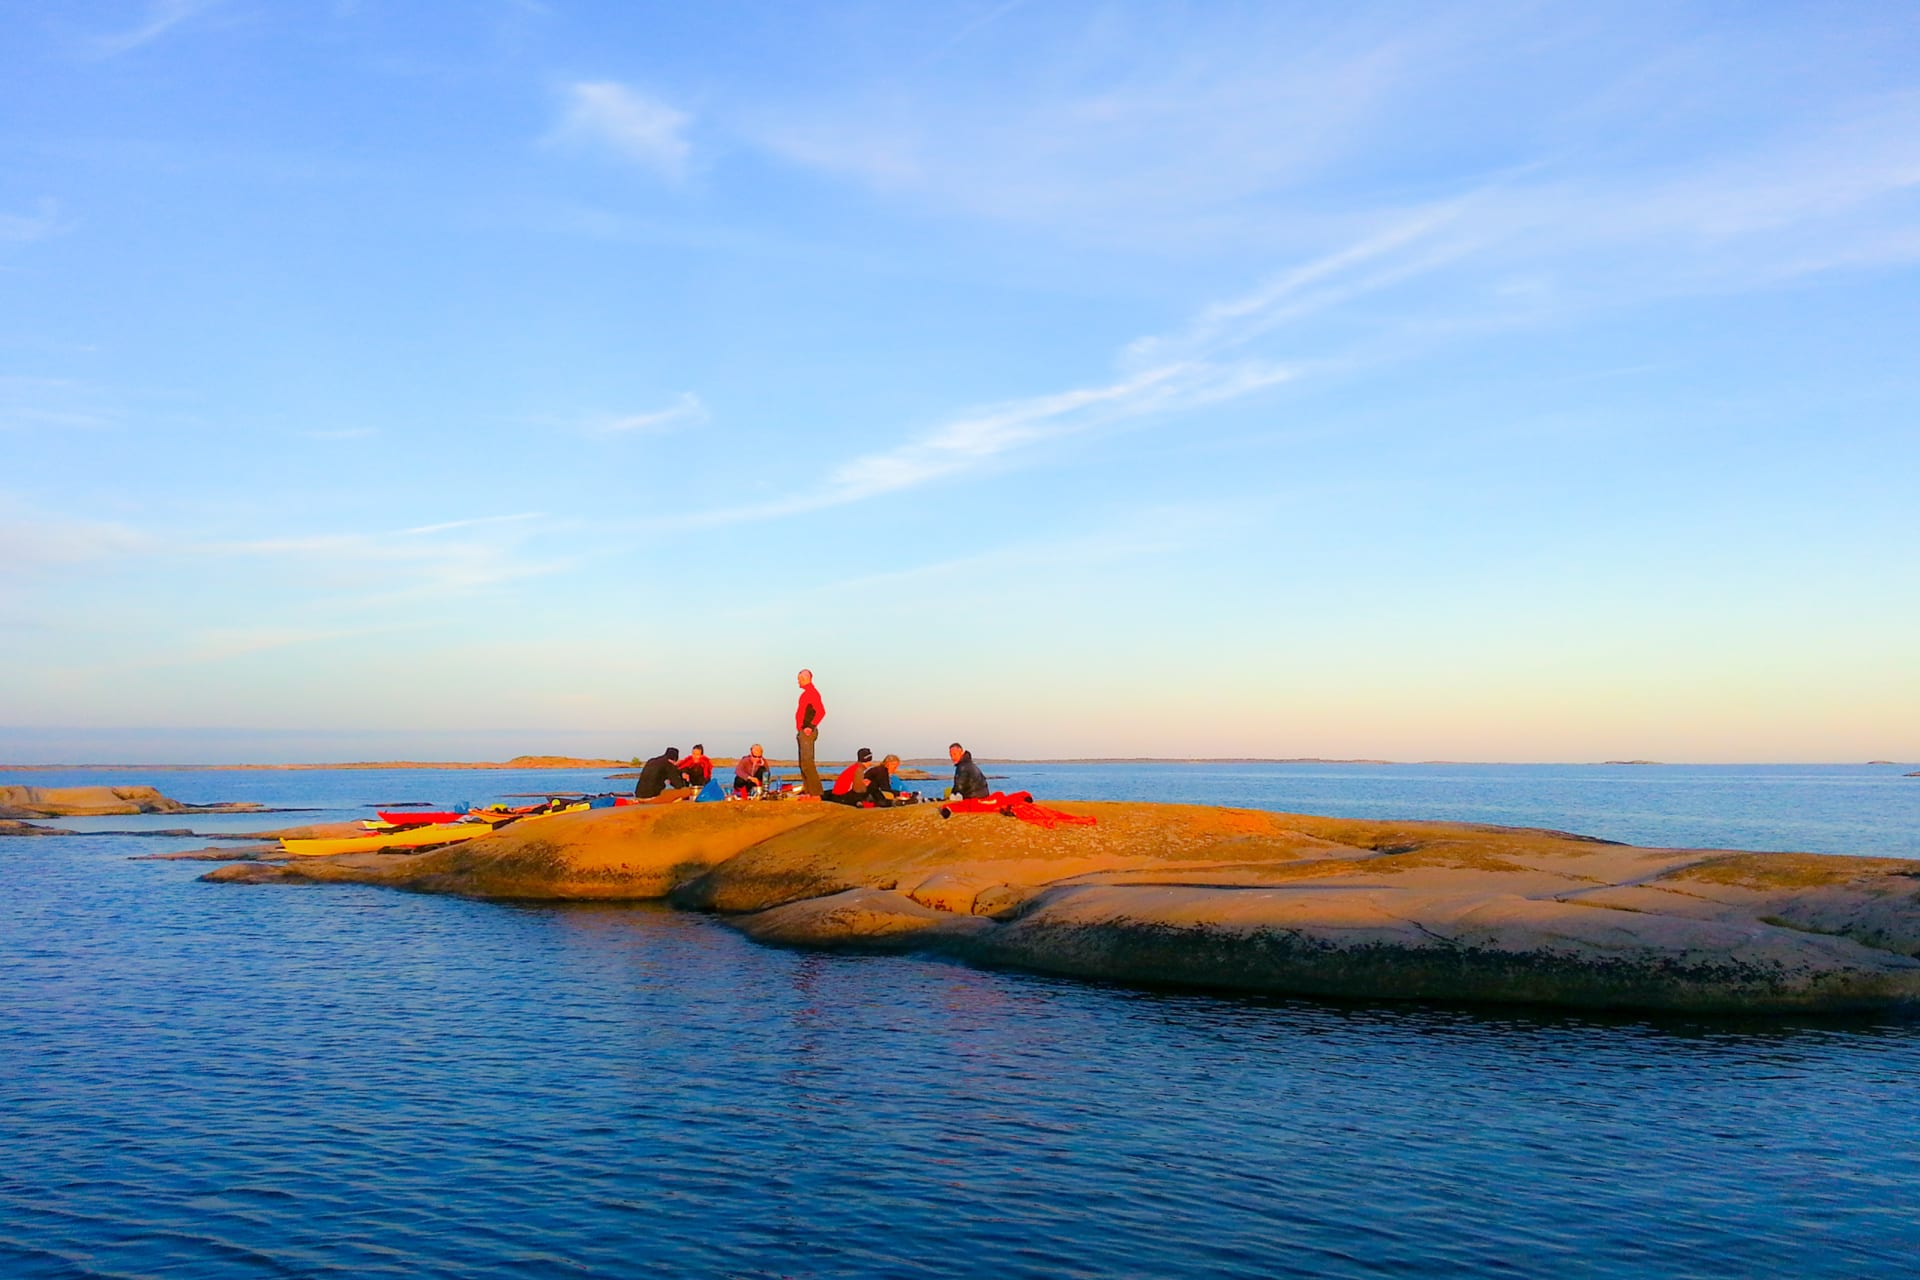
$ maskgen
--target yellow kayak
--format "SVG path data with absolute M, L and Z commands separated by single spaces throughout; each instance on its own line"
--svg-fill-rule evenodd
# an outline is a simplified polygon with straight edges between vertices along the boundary
M 283 852 L 296 856 L 325 856 L 456 843 L 488 834 L 494 829 L 492 824 L 483 821 L 454 823 L 408 828 L 356 837 L 282 839 Z
M 497 823 L 515 822 L 521 823 L 562 814 L 586 811 L 592 806 L 583 800 L 560 807 L 539 812 L 518 812 L 499 806 L 470 810 L 470 816 Z
M 583 801 L 543 813 L 517 814 L 495 811 L 474 811 L 471 821 L 385 829 L 370 831 L 368 835 L 351 837 L 282 839 L 282 851 L 292 856 L 321 856 L 426 847 L 456 843 L 488 834 L 499 826 L 528 822 L 561 814 L 586 811 L 591 806 Z

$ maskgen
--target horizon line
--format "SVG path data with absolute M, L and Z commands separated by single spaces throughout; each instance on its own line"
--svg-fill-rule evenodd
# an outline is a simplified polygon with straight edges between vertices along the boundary
M 1820 766 L 1899 767 L 1917 762 L 1886 759 L 1863 760 L 1675 761 L 1632 759 L 1527 761 L 1454 759 L 1395 760 L 1378 758 L 1219 756 L 1095 756 L 987 757 L 975 757 L 981 765 L 1268 764 L 1326 764 L 1398 767 L 1475 765 L 1513 767 L 1540 766 L 1645 767 Z M 69 770 L 293 770 L 393 768 L 487 768 L 533 770 L 588 769 L 604 767 L 629 767 L 633 758 L 577 757 L 543 753 L 504 760 L 357 760 L 349 761 L 182 763 L 102 762 L 0 763 L 0 773 Z M 947 757 L 902 757 L 903 765 L 948 764 Z M 557 761 L 553 763 L 514 763 L 519 759 Z

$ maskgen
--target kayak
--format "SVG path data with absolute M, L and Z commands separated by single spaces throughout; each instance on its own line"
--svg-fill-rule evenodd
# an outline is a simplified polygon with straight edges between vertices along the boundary
M 438 824 L 457 823 L 464 815 L 453 811 L 431 811 L 405 812 L 380 810 L 377 817 L 388 826 L 403 827 Z
M 514 807 L 492 806 L 464 811 L 425 811 L 421 812 L 377 811 L 380 823 L 387 827 L 409 827 L 436 824 L 456 823 L 467 817 L 496 824 L 504 821 L 551 816 L 558 813 L 574 812 L 588 807 L 586 801 L 573 801 L 551 808 L 541 805 L 534 805 Z
M 282 839 L 283 852 L 296 856 L 325 856 L 456 843 L 489 834 L 494 825 L 484 822 L 461 822 L 410 827 L 395 831 L 354 837 Z
M 520 824 L 569 813 L 583 812 L 591 808 L 587 801 L 582 800 L 564 804 L 555 808 L 537 807 L 531 810 L 512 810 L 501 814 L 491 810 L 474 810 L 471 815 L 499 825 L 509 823 Z

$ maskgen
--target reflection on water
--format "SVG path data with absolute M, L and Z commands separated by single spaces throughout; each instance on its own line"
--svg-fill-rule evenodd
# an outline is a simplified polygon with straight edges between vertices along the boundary
M 357 888 L 250 888 L 199 884 L 200 865 L 126 861 L 162 841 L 82 837 L 0 843 L 0 1275 L 1017 1275 L 1901 1275 L 1919 1244 L 1920 1027 L 1897 1021 L 1724 1022 L 1243 999 L 1133 990 L 910 960 L 760 949 L 710 920 L 648 908 L 502 906 Z M 304 782 L 317 803 L 356 804 L 365 779 Z

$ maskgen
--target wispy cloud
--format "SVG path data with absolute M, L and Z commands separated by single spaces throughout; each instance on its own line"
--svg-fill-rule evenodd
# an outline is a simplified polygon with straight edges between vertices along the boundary
M 681 425 L 696 425 L 708 421 L 710 415 L 703 401 L 691 391 L 679 394 L 672 403 L 662 408 L 634 414 L 600 419 L 591 424 L 591 430 L 598 434 L 626 434 L 654 432 Z
M 27 500 L 0 491 L 0 574 L 79 565 L 145 553 L 155 545 L 155 539 L 142 531 L 117 522 L 74 518 L 50 513 Z
M 730 602 L 725 617 L 737 621 L 790 617 L 796 600 L 817 604 L 828 595 L 868 605 L 875 601 L 907 602 L 910 608 L 923 611 L 927 601 L 913 589 L 962 581 L 1005 581 L 1014 593 L 1025 583 L 1056 600 L 1061 581 L 1085 582 L 1089 572 L 1120 565 L 1137 572 L 1143 560 L 1188 552 L 1242 536 L 1265 512 L 1244 503 L 1211 503 L 1203 507 L 1173 504 L 1128 512 L 1124 521 L 1110 522 L 1071 536 L 1018 540 L 968 554 L 878 572 L 806 580 L 804 586 L 791 592 L 777 584 L 751 598 Z
M 673 181 L 683 177 L 692 149 L 684 134 L 692 118 L 683 112 L 615 82 L 579 82 L 567 87 L 562 117 L 546 139 L 550 145 L 607 150 Z
M 1079 20 L 1048 6 L 1000 5 L 986 10 L 935 52 L 915 78 L 877 77 L 837 94 L 732 106 L 725 122 L 753 146 L 788 164 L 838 176 L 948 211 L 1061 230 L 1078 242 L 1158 243 L 1202 233 L 1217 241 L 1229 221 L 1272 239 L 1271 201 L 1341 163 L 1367 129 L 1389 114 L 1415 69 L 1466 38 L 1445 23 L 1410 17 L 1387 30 L 1378 19 L 1282 18 L 1243 10 L 1184 22 L 1141 10 Z M 936 67 L 963 41 L 993 75 Z M 1032 58 L 1035 40 L 1051 45 L 1060 56 Z
M 0 212 L 0 243 L 25 243 L 48 238 L 61 229 L 58 203 L 48 196 L 36 201 L 34 212 L 26 214 Z
M 354 608 L 417 600 L 430 596 L 460 595 L 514 581 L 550 574 L 569 567 L 561 561 L 528 559 L 520 550 L 527 528 L 544 517 L 530 512 L 454 520 L 394 530 L 281 536 L 203 544 L 195 548 L 196 553 L 299 561 L 306 565 L 303 581 L 307 586 L 331 592 L 351 591 Z M 479 536 L 447 537 L 456 531 Z
M 434 624 L 432 619 L 391 619 L 351 626 L 329 625 L 272 624 L 188 629 L 171 636 L 153 636 L 127 654 L 96 662 L 53 667 L 45 674 L 54 681 L 96 681 L 118 675 L 228 663 L 244 658 L 291 649 L 422 630 Z
M 288 648 L 382 635 L 415 629 L 421 624 L 415 622 L 385 622 L 358 626 L 256 626 L 208 628 L 193 635 L 185 647 L 170 654 L 154 655 L 148 666 L 178 666 L 220 662 Z
M 95 57 L 108 58 L 119 56 L 158 40 L 179 25 L 219 6 L 225 0 L 152 0 L 139 24 L 124 31 L 97 37 L 90 43 Z
M 749 506 L 711 511 L 676 520 L 677 524 L 722 525 L 789 516 L 849 504 L 979 470 L 1017 451 L 1097 430 L 1125 420 L 1181 412 L 1240 397 L 1292 379 L 1294 369 L 1252 360 L 1223 364 L 1197 361 L 1149 369 L 1109 383 L 1005 402 L 962 414 L 895 448 L 858 456 L 834 468 L 820 488 Z
M 1623 32 L 1600 16 L 1570 14 L 1544 31 L 1526 4 L 1490 4 L 1472 14 L 1210 9 L 1177 24 L 1140 9 L 1077 22 L 1043 6 L 986 6 L 961 35 L 1009 58 L 1004 78 L 935 69 L 911 82 L 875 76 L 844 92 L 734 106 L 718 123 L 780 160 L 952 214 L 1052 229 L 1075 245 L 1140 246 L 1184 256 L 1301 255 L 1424 208 L 1444 214 L 1448 234 L 1418 236 L 1437 256 L 1402 279 L 1457 261 L 1539 260 L 1598 275 L 1605 290 L 1670 282 L 1762 286 L 1791 274 L 1911 261 L 1920 225 L 1920 93 L 1873 87 L 1799 104 L 1756 83 L 1753 65 L 1792 65 L 1809 25 L 1774 14 L 1735 39 L 1723 24 L 1678 11 Z M 1022 44 L 1038 39 L 1062 52 L 1036 74 Z
M 1029 0 L 1000 0 L 964 22 L 951 34 L 944 39 L 922 63 L 923 69 L 941 60 L 972 36 L 990 26 L 1026 4 Z
M 541 519 L 544 513 L 527 512 L 506 515 L 470 518 L 415 527 L 399 531 L 400 536 L 417 537 L 466 528 Z
M 109 426 L 113 420 L 99 406 L 101 396 L 97 389 L 72 379 L 0 374 L 0 430 L 92 430 Z
M 1466 254 L 1470 246 L 1457 238 L 1440 245 L 1436 235 L 1457 221 L 1460 205 L 1451 203 L 1409 214 L 1349 244 L 1286 270 L 1245 294 L 1206 305 L 1183 327 L 1170 334 L 1137 338 L 1123 351 L 1123 362 L 1136 367 L 1178 358 L 1193 359 L 1243 347 L 1290 320 L 1301 319 L 1345 301 L 1371 293 Z
M 727 524 L 803 514 L 897 492 L 1033 454 L 1043 444 L 1147 416 L 1183 413 L 1242 397 L 1301 375 L 1309 367 L 1357 369 L 1472 331 L 1549 322 L 1569 308 L 1609 305 L 1680 291 L 1740 291 L 1810 271 L 1920 260 L 1920 95 L 1867 104 L 1821 130 L 1668 175 L 1556 180 L 1524 172 L 1410 208 L 1355 211 L 1350 241 L 1284 270 L 1244 293 L 1202 306 L 1182 326 L 1136 340 L 1116 354 L 1114 380 L 965 411 L 895 448 L 854 457 L 829 471 L 820 487 L 758 503 L 691 515 L 692 523 Z M 1335 354 L 1309 360 L 1301 351 L 1328 338 L 1304 322 L 1369 300 L 1386 301 L 1336 341 Z
M 92 430 L 109 426 L 109 420 L 101 415 L 81 411 L 0 405 L 0 430 L 12 429 L 21 430 L 42 428 Z

